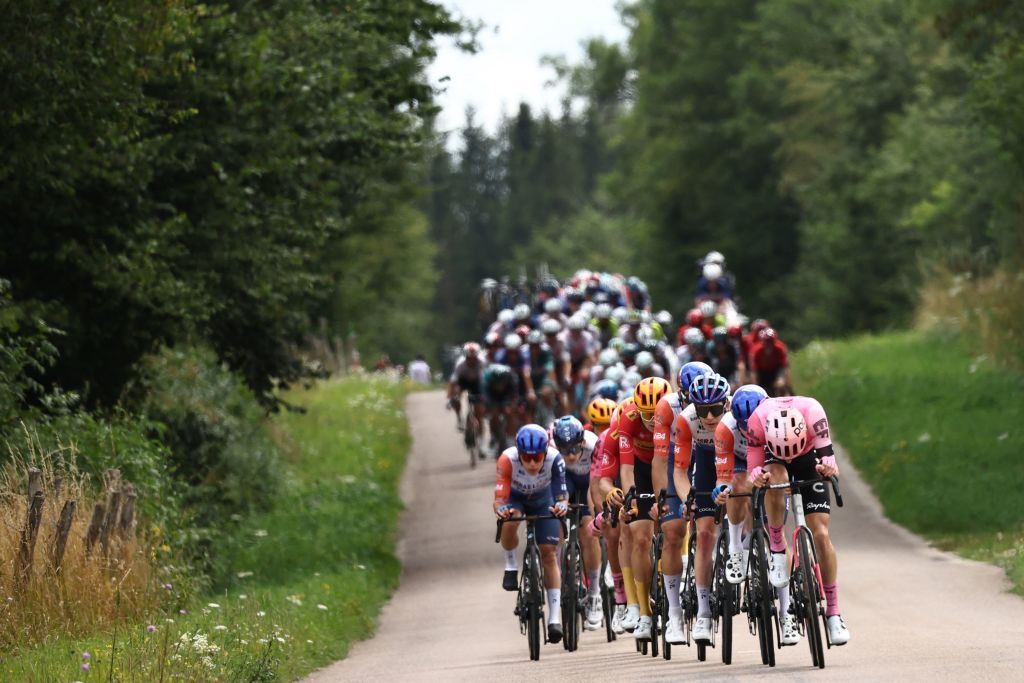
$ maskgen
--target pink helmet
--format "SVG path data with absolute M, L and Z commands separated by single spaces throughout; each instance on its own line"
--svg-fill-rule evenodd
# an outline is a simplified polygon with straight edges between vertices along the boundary
M 768 415 L 765 421 L 765 441 L 768 448 L 775 457 L 786 461 L 790 461 L 802 453 L 807 443 L 807 427 L 802 413 L 796 409 L 791 407 L 775 410 Z

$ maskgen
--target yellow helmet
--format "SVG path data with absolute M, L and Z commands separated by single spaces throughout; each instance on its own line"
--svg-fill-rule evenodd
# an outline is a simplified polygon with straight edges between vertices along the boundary
M 588 418 L 591 424 L 600 425 L 607 425 L 611 422 L 612 415 L 616 407 L 616 402 L 610 399 L 601 397 L 596 397 L 589 405 L 587 409 Z
M 665 379 L 658 377 L 649 377 L 642 380 L 637 385 L 634 390 L 634 402 L 638 410 L 651 416 L 661 398 L 671 391 L 670 385 Z

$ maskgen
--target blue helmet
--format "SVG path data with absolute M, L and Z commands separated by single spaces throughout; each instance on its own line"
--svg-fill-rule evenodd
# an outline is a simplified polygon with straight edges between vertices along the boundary
M 567 415 L 557 419 L 553 425 L 552 430 L 555 446 L 560 450 L 569 447 L 575 446 L 583 442 L 584 436 L 584 429 L 582 424 L 575 416 Z
M 714 373 L 713 369 L 706 363 L 695 361 L 684 364 L 679 370 L 677 382 L 681 391 L 687 392 L 694 379 L 701 375 Z
M 688 395 L 691 403 L 702 405 L 724 402 L 728 397 L 730 387 L 728 381 L 719 374 L 712 372 L 698 376 L 693 381 L 688 388 Z
M 736 420 L 737 426 L 744 431 L 747 429 L 747 423 L 751 415 L 760 403 L 767 398 L 767 393 L 763 388 L 755 384 L 748 384 L 740 387 L 733 396 L 731 408 L 732 414 Z
M 532 454 L 541 453 L 546 453 L 548 446 L 548 434 L 542 427 L 536 424 L 527 424 L 518 430 L 516 437 L 516 447 L 519 452 Z
M 617 400 L 620 389 L 619 383 L 611 379 L 603 379 L 595 385 L 594 395 L 613 400 Z

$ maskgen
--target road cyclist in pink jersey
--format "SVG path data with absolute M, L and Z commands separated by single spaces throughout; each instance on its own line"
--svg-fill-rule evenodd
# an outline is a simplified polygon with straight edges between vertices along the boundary
M 838 471 L 827 417 L 820 403 L 811 397 L 793 396 L 766 399 L 760 403 L 748 419 L 747 428 L 749 479 L 754 486 L 783 483 L 791 479 L 804 480 L 837 475 Z M 803 493 L 803 506 L 807 525 L 811 531 L 820 562 L 822 584 L 826 600 L 826 624 L 831 645 L 845 645 L 851 637 L 840 612 L 837 581 L 838 568 L 837 557 L 829 533 L 831 499 L 828 487 L 822 482 L 807 488 Z M 768 519 L 767 527 L 772 558 L 769 580 L 776 587 L 785 586 L 789 580 L 786 570 L 786 541 L 784 531 L 784 498 L 781 491 L 768 491 L 765 502 Z

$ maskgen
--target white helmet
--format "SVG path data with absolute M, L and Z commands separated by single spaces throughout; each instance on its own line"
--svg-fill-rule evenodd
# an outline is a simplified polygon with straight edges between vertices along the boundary
M 527 320 L 530 316 L 530 306 L 524 303 L 520 303 L 515 306 L 514 311 L 514 316 L 517 321 L 523 321 Z
M 670 312 L 666 310 L 661 310 L 655 314 L 654 318 L 663 328 L 671 326 L 673 322 L 673 318 Z
M 807 428 L 804 417 L 800 411 L 791 407 L 783 409 L 778 409 L 769 414 L 765 422 L 765 442 L 767 447 L 775 457 L 786 461 L 790 461 L 802 453 L 807 443 Z
M 642 351 L 636 355 L 636 367 L 641 370 L 649 370 L 654 364 L 655 360 L 653 354 L 647 351 Z
M 611 318 L 612 314 L 612 307 L 607 303 L 600 303 L 595 308 L 595 317 L 600 320 L 606 320 Z
M 701 330 L 695 327 L 689 327 L 684 333 L 684 342 L 688 345 L 697 345 L 702 343 L 706 340 Z
M 704 264 L 716 264 L 722 267 L 725 263 L 725 258 L 723 254 L 717 251 L 711 251 L 704 257 Z
M 604 378 L 608 380 L 611 380 L 617 383 L 621 383 L 626 373 L 624 367 L 620 364 L 615 364 L 605 369 Z
M 576 314 L 570 317 L 567 324 L 569 330 L 578 331 L 585 330 L 588 325 L 588 320 L 585 315 Z
M 707 263 L 703 266 L 702 271 L 703 277 L 709 280 L 716 280 L 722 277 L 723 271 L 721 265 L 714 263 Z
M 544 341 L 544 337 L 541 331 L 536 329 L 532 329 L 527 335 L 527 339 L 526 340 L 528 344 L 542 344 Z
M 628 310 L 624 306 L 620 306 L 613 309 L 612 313 L 612 317 L 616 322 L 621 323 L 625 322 L 626 318 L 628 314 Z
M 653 318 L 650 312 L 644 309 L 640 310 L 640 319 L 643 324 L 648 325 L 653 319 Z
M 625 374 L 621 382 L 622 390 L 632 393 L 633 389 L 644 379 L 638 372 L 629 369 Z
M 594 311 L 597 305 L 590 301 L 584 301 L 580 306 L 580 311 L 586 314 L 588 318 L 593 316 Z
M 614 349 L 606 348 L 599 353 L 599 364 L 604 367 L 607 368 L 619 362 L 619 355 Z
M 504 346 L 509 350 L 515 350 L 519 348 L 522 344 L 522 339 L 519 335 L 515 333 L 511 333 L 504 337 Z
M 550 315 L 555 315 L 562 312 L 563 308 L 562 302 L 556 298 L 548 298 L 544 304 L 544 311 Z
M 553 335 L 558 333 L 561 331 L 562 327 L 561 323 L 557 320 L 549 318 L 541 323 L 541 330 L 546 335 Z
M 507 325 L 511 324 L 515 319 L 515 314 L 512 309 L 506 309 L 508 308 L 500 310 L 497 316 L 498 322 Z
M 708 300 L 700 302 L 699 309 L 702 315 L 706 318 L 713 317 L 717 312 L 717 306 L 714 301 Z

